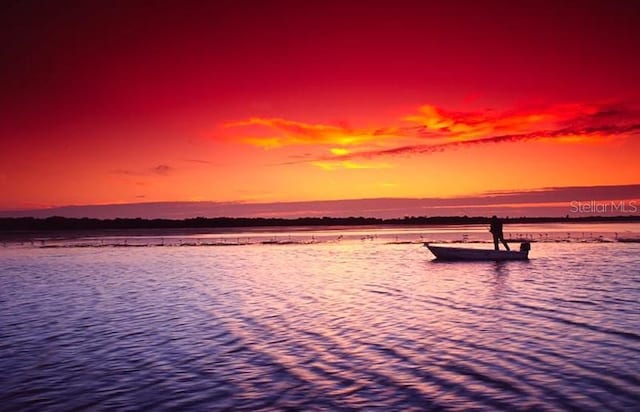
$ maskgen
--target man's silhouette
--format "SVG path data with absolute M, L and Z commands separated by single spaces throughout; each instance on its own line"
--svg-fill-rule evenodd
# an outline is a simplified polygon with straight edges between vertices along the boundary
M 494 215 L 491 220 L 490 227 L 490 231 L 493 235 L 494 247 L 495 250 L 499 250 L 499 241 L 501 241 L 505 247 L 508 252 L 510 249 L 507 243 L 504 238 L 503 231 L 503 225 L 501 220 Z

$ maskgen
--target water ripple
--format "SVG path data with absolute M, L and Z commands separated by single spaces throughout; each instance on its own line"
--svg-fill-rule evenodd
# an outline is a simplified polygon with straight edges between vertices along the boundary
M 230 248 L 88 248 L 2 249 L 0 258 L 0 369 L 7 372 L 0 375 L 0 402 L 3 410 L 352 410 L 633 410 L 640 407 L 640 288 L 640 244 L 536 244 L 530 262 L 446 264 L 432 262 L 424 248 L 410 243 L 386 244 L 354 241 L 269 247 L 261 244 Z

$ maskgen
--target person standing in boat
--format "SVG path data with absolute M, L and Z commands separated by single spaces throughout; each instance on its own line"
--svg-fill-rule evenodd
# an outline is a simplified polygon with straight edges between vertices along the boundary
M 508 243 L 505 241 L 503 231 L 503 224 L 501 220 L 494 215 L 491 220 L 490 225 L 490 231 L 493 235 L 494 249 L 499 251 L 499 241 L 501 241 L 505 247 L 508 252 L 510 249 Z

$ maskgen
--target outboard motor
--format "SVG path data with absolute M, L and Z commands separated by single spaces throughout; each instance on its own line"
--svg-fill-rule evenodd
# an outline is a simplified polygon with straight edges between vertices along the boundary
M 531 250 L 530 242 L 522 242 L 520 245 L 520 251 L 525 252 L 527 252 Z

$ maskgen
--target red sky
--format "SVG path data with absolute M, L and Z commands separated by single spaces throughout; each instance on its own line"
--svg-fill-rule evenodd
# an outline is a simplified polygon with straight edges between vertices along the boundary
M 86 205 L 192 201 L 266 203 L 375 198 L 423 198 L 476 197 L 489 191 L 526 192 L 534 189 L 585 186 L 620 186 L 640 183 L 640 121 L 640 5 L 636 2 L 563 2 L 295 1 L 109 2 L 53 2 L 19 1 L 3 5 L 0 11 L 0 137 L 0 210 Z

